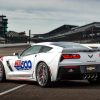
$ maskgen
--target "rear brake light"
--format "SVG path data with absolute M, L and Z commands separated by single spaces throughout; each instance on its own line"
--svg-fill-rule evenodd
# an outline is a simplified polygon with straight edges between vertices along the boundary
M 74 54 L 73 57 L 75 59 L 80 59 L 80 55 L 78 54 Z
M 62 54 L 62 59 L 80 59 L 80 55 L 78 54 Z
M 73 57 L 73 55 L 71 54 L 62 54 L 62 57 L 65 59 L 72 59 Z

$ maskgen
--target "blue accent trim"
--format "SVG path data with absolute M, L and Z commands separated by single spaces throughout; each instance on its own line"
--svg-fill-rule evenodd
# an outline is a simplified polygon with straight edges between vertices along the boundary
M 32 67 L 32 63 L 29 59 L 28 61 L 23 61 L 21 62 L 21 66 L 13 66 L 18 70 L 30 70 Z

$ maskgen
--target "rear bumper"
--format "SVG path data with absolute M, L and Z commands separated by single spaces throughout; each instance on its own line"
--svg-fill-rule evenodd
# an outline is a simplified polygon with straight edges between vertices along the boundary
M 100 65 L 93 65 L 95 66 L 95 70 L 88 72 L 90 71 L 87 71 L 86 67 L 88 66 L 84 65 L 86 66 L 81 65 L 83 66 L 79 66 L 75 68 L 72 67 L 72 68 L 59 67 L 57 76 L 57 80 L 79 80 L 92 78 L 96 78 L 100 79 Z
M 69 69 L 62 67 L 60 67 L 58 71 L 57 79 L 60 80 L 71 80 L 69 79 L 73 80 L 78 79 L 82 79 L 83 77 L 82 72 L 81 74 L 80 68 L 74 68 L 76 69 L 72 68 L 74 69 L 67 68 Z

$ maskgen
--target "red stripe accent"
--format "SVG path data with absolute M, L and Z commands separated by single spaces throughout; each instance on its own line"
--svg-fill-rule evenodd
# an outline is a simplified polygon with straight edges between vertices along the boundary
M 64 68 L 70 68 L 68 69 L 75 68 L 79 68 L 81 66 L 64 66 Z

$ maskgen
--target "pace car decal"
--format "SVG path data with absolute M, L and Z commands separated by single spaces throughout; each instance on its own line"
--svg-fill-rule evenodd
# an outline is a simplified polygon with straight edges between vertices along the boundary
M 26 61 L 25 59 L 25 61 L 18 60 L 14 62 L 16 63 L 15 64 L 14 67 L 18 70 L 30 70 L 32 67 L 32 62 L 30 60 Z

